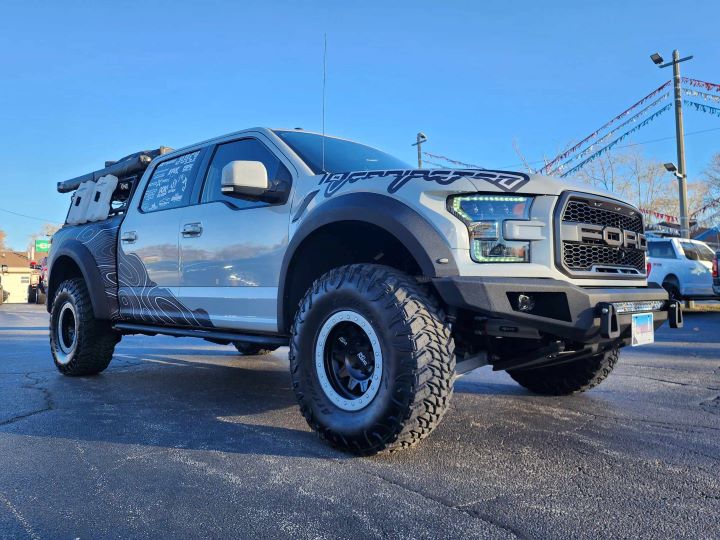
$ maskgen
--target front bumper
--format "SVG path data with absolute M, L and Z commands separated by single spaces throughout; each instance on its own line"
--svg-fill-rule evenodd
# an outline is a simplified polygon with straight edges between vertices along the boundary
M 646 287 L 579 287 L 564 281 L 549 279 L 470 277 L 448 277 L 434 279 L 433 284 L 445 303 L 450 307 L 467 310 L 488 318 L 511 321 L 524 328 L 531 328 L 545 334 L 585 344 L 621 340 L 630 343 L 632 313 L 652 311 L 656 330 L 671 316 L 675 326 L 682 324 L 682 320 L 679 304 L 669 302 L 667 293 L 660 285 L 650 284 Z M 526 295 L 534 300 L 535 307 L 529 312 L 520 311 L 517 304 L 519 295 Z M 655 302 L 657 309 L 649 309 L 641 304 L 635 312 L 633 304 Z M 608 320 L 608 311 L 613 320 Z M 608 324 L 613 327 L 608 333 Z

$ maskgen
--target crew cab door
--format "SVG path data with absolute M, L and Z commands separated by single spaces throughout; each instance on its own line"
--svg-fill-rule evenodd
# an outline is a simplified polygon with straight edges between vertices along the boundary
M 714 255 L 712 251 L 702 244 L 689 241 L 680 241 L 680 247 L 684 253 L 685 263 L 687 269 L 686 276 L 687 280 L 685 290 L 687 295 L 704 296 L 709 296 L 713 295 L 712 284 L 712 260 Z
M 118 300 L 121 317 L 131 322 L 163 325 L 194 324 L 193 315 L 176 300 L 180 278 L 179 267 L 179 226 L 184 211 L 189 201 L 193 182 L 201 160 L 202 151 L 198 150 L 162 162 L 155 166 L 148 181 L 139 187 L 140 192 L 134 198 L 140 202 L 132 202 L 121 227 L 118 249 Z
M 288 244 L 291 175 L 292 165 L 270 142 L 254 137 L 245 137 L 241 139 L 215 145 L 197 204 L 187 207 L 183 213 L 180 225 L 180 277 L 179 298 L 184 305 L 207 314 L 208 327 L 264 332 L 277 332 L 277 299 L 282 260 Z M 229 162 L 238 161 L 259 161 L 265 166 L 270 181 L 283 186 L 284 198 L 273 202 L 260 196 L 256 198 L 240 198 L 223 194 L 221 190 L 221 171 Z

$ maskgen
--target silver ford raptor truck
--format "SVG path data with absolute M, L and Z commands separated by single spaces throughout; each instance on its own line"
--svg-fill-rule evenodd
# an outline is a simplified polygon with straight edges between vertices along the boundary
M 410 447 L 431 433 L 448 408 L 456 376 L 481 366 L 503 371 L 535 394 L 562 395 L 589 390 L 607 377 L 618 360 L 619 348 L 653 342 L 654 331 L 668 319 L 671 327 L 682 326 L 682 308 L 659 286 L 646 283 L 646 243 L 642 216 L 636 208 L 603 192 L 555 178 L 506 171 L 413 169 L 395 157 L 363 144 L 300 130 L 253 128 L 176 150 L 163 147 L 105 163 L 105 168 L 58 184 L 59 193 L 74 192 L 65 226 L 54 236 L 48 263 L 47 305 L 50 316 L 50 348 L 59 372 L 72 376 L 94 375 L 106 369 L 122 336 L 136 334 L 195 337 L 235 347 L 242 355 L 262 355 L 289 344 L 289 370 L 301 413 L 321 438 L 344 450 L 364 455 Z

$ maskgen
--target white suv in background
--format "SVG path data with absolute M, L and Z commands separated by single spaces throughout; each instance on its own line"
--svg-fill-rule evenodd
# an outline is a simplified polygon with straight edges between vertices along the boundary
M 691 300 L 710 299 L 720 299 L 713 291 L 713 283 L 712 268 L 714 252 L 708 245 L 700 241 L 687 239 L 669 238 L 648 238 L 648 281 L 661 284 L 668 292 L 671 298 Z

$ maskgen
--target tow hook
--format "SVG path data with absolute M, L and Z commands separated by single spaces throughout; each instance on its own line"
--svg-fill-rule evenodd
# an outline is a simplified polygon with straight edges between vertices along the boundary
M 620 337 L 620 331 L 617 313 L 614 305 L 610 303 L 599 303 L 598 307 L 600 311 L 600 332 L 602 338 L 613 339 Z
M 670 302 L 668 308 L 668 315 L 669 323 L 670 327 L 675 329 L 683 327 L 683 310 L 681 305 L 678 301 L 674 300 Z

